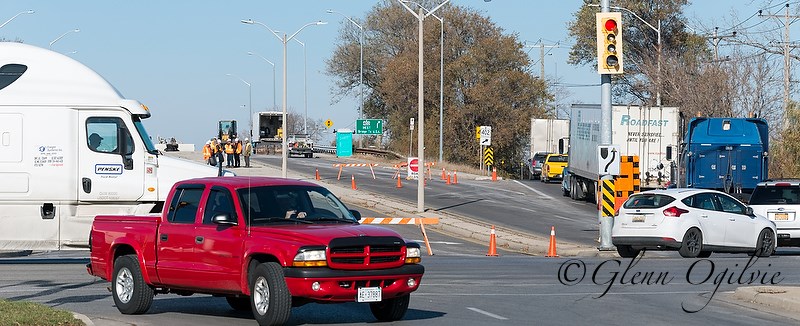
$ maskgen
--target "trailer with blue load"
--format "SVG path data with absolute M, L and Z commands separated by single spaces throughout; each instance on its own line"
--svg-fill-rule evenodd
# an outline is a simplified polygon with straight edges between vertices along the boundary
M 757 183 L 768 178 L 768 125 L 766 120 L 758 118 L 725 118 L 697 117 L 691 119 L 687 126 L 683 152 L 683 164 L 685 168 L 685 187 L 694 188 L 714 189 L 734 194 L 750 194 L 755 187 Z

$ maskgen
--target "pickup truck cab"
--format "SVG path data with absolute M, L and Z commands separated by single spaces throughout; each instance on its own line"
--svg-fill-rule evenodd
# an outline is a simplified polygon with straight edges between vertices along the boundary
M 419 244 L 403 240 L 399 234 L 386 228 L 359 224 L 360 213 L 347 208 L 337 197 L 321 186 L 303 181 L 264 177 L 210 177 L 182 181 L 174 184 L 161 216 L 96 216 L 90 236 L 91 258 L 87 267 L 88 273 L 112 282 L 112 295 L 118 310 L 124 314 L 140 314 L 148 311 L 156 294 L 175 293 L 181 295 L 203 293 L 226 297 L 232 309 L 251 310 L 260 325 L 282 324 L 288 320 L 292 307 L 311 302 L 368 302 L 374 316 L 381 321 L 400 320 L 408 309 L 410 294 L 418 288 L 423 274 Z

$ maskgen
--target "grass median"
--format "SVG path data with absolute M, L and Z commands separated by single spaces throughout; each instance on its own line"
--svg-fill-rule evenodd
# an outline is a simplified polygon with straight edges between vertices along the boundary
M 55 309 L 38 303 L 23 301 L 11 301 L 0 299 L 0 325 L 31 326 L 84 326 L 83 322 L 73 317 L 72 313 L 67 311 Z

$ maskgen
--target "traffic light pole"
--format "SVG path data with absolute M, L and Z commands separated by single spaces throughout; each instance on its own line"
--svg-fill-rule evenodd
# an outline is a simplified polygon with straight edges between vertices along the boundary
M 606 146 L 611 145 L 611 138 L 612 134 L 611 125 L 612 103 L 611 98 L 611 74 L 601 74 L 601 99 L 600 144 Z M 600 245 L 598 249 L 601 251 L 609 251 L 615 249 L 611 241 L 611 237 L 613 224 L 613 217 L 603 217 L 602 209 L 598 209 L 598 215 L 600 226 Z M 609 12 L 609 0 L 601 0 L 601 12 L 605 13 Z M 612 175 L 604 175 L 598 182 L 598 186 L 602 184 L 602 180 L 614 179 Z M 600 200 L 599 196 L 596 195 L 598 203 Z

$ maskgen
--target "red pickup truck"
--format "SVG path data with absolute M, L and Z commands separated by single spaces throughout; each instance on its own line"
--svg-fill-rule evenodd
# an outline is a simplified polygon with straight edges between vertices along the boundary
M 124 314 L 139 314 L 147 312 L 155 294 L 173 293 L 183 295 L 202 293 L 225 297 L 232 308 L 238 310 L 251 310 L 260 325 L 282 324 L 288 320 L 292 307 L 311 302 L 368 302 L 374 316 L 381 321 L 400 320 L 408 309 L 410 294 L 418 288 L 424 271 L 419 243 L 404 241 L 398 233 L 385 228 L 359 224 L 360 214 L 347 208 L 340 200 L 324 187 L 304 181 L 263 177 L 214 177 L 187 180 L 176 183 L 171 190 L 161 216 L 96 216 L 90 235 L 91 260 L 86 269 L 90 274 L 111 282 L 112 296 L 119 311 Z

